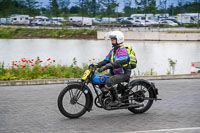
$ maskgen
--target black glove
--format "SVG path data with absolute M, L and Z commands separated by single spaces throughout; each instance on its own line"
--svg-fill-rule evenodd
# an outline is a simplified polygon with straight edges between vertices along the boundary
M 98 65 L 96 64 L 91 64 L 87 67 L 90 69 L 94 68 L 98 68 Z
M 105 70 L 106 70 L 106 66 L 102 66 L 102 67 L 98 69 L 99 74 L 100 73 Z
M 99 68 L 98 64 L 94 64 L 95 69 L 96 68 Z

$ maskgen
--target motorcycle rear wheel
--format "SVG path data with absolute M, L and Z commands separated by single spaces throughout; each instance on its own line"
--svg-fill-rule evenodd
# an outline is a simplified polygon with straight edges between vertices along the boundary
M 134 92 L 136 93 L 136 96 L 130 96 L 129 99 L 134 98 L 135 99 L 137 100 L 134 100 L 129 100 L 129 103 L 133 103 L 133 101 L 134 101 L 135 104 L 144 104 L 144 106 L 137 108 L 128 108 L 128 110 L 136 114 L 143 113 L 149 110 L 153 103 L 153 100 L 148 99 L 148 98 L 152 98 L 154 97 L 152 87 L 151 89 L 150 85 L 143 83 L 139 84 L 133 85 L 131 90 L 129 93 L 131 93 L 131 91 Z M 145 100 L 146 97 L 147 99 Z

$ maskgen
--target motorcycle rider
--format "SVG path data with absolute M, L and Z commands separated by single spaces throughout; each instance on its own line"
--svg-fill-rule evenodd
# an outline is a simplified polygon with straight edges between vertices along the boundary
M 120 31 L 112 31 L 109 35 L 110 40 L 111 38 L 112 48 L 104 60 L 98 63 L 97 62 L 98 71 L 101 72 L 107 69 L 110 69 L 110 75 L 111 75 L 105 84 L 105 88 L 102 91 L 106 93 L 109 89 L 110 90 L 112 95 L 113 95 L 113 101 L 108 105 L 113 106 L 118 106 L 122 103 L 121 102 L 118 96 L 117 91 L 114 87 L 114 85 L 119 84 L 117 83 L 128 81 L 130 77 L 131 73 L 131 69 L 129 63 L 129 55 L 127 50 L 124 46 L 123 48 L 124 36 L 124 34 Z

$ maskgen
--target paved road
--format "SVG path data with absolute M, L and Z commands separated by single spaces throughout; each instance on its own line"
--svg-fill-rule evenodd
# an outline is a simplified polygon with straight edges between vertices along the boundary
M 68 119 L 61 115 L 57 107 L 57 97 L 61 89 L 65 87 L 65 84 L 53 85 L 46 85 L 24 86 L 0 87 L 0 133 L 56 133 L 54 132 L 63 133 L 120 133 L 127 133 L 139 131 L 142 133 L 150 132 L 149 133 L 159 132 L 170 133 L 178 132 L 176 133 L 200 133 L 200 79 L 195 79 L 191 80 L 167 80 L 155 81 L 160 93 L 159 97 L 163 99 L 162 101 L 155 102 L 150 110 L 146 113 L 138 115 L 132 113 L 126 110 L 107 111 L 93 107 L 93 111 L 85 114 L 85 115 L 78 119 Z

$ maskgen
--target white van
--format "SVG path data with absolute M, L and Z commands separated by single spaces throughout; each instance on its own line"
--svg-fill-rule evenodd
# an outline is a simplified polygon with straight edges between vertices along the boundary
M 69 17 L 68 20 L 70 24 L 74 24 L 76 26 L 92 26 L 92 18 L 86 17 Z
M 69 17 L 68 20 L 69 23 L 72 24 L 73 24 L 78 21 L 82 21 L 83 18 L 86 18 L 84 17 Z
M 12 24 L 16 24 L 29 25 L 30 23 L 30 19 L 29 15 L 12 15 L 10 18 L 12 22 Z
M 92 26 L 92 18 L 84 18 L 82 24 L 82 26 Z
M 0 24 L 6 24 L 7 20 L 7 18 L 0 18 Z
M 129 17 L 132 18 L 135 20 L 145 21 L 146 20 L 154 20 L 154 15 L 152 14 L 133 14 Z
M 197 13 L 185 13 L 183 14 L 177 14 L 177 19 L 179 23 L 184 24 L 191 23 L 195 24 L 198 23 L 199 19 L 199 14 Z

